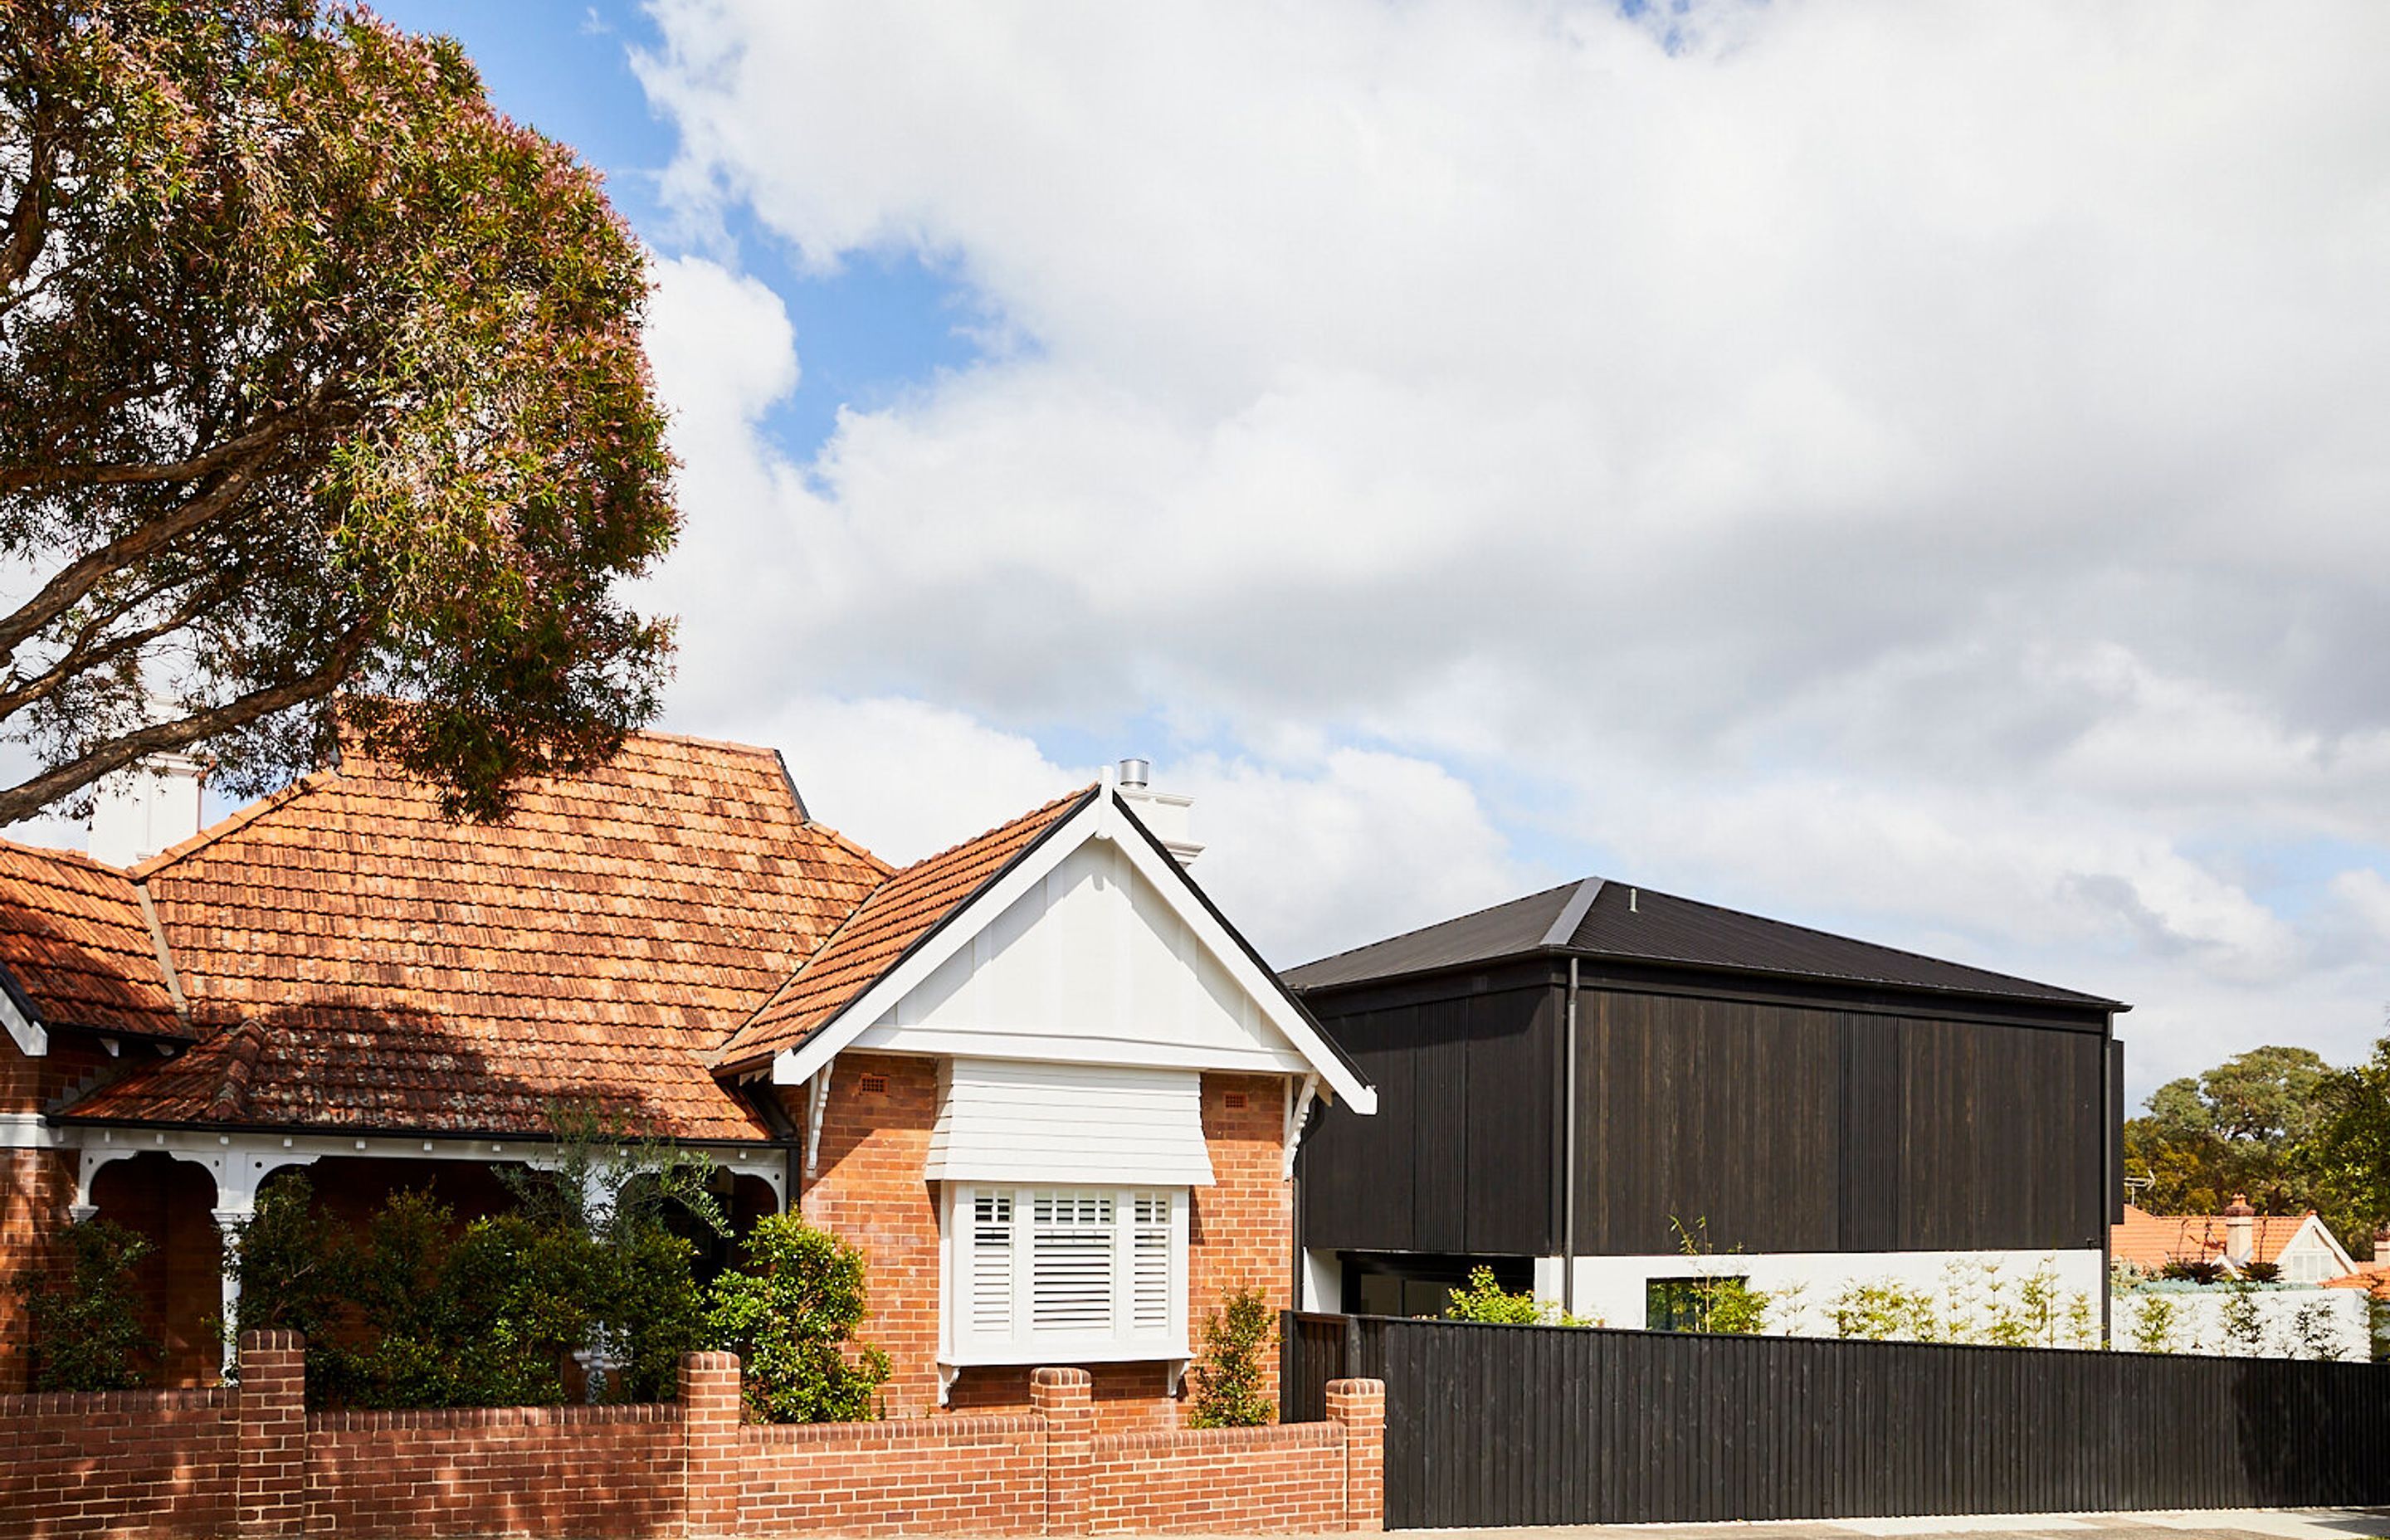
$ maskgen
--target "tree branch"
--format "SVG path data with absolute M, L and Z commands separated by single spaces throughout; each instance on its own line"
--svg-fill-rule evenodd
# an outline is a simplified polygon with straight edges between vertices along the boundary
M 30 161 L 24 187 L 10 212 L 0 245 L 0 289 L 11 289 L 31 271 L 46 234 L 45 190 L 55 169 L 55 146 L 50 136 L 36 127 L 32 135 Z
M 224 442 L 201 455 L 179 462 L 124 466 L 80 464 L 45 464 L 0 467 L 0 494 L 45 487 L 138 484 L 195 480 L 223 468 L 248 455 L 260 452 L 297 431 L 317 410 L 321 403 L 314 401 L 269 415 L 241 435 Z
M 24 819 L 102 776 L 132 764 L 148 754 L 179 749 L 250 725 L 266 716 L 330 695 L 350 675 L 375 631 L 377 620 L 369 615 L 342 635 L 321 666 L 301 678 L 256 691 L 174 722 L 153 724 L 98 745 L 74 760 L 45 771 L 0 793 L 0 826 Z
M 73 606 L 110 574 L 159 552 L 173 542 L 221 515 L 249 489 L 265 452 L 259 448 L 246 460 L 232 466 L 212 490 L 189 500 L 167 517 L 147 522 L 73 561 L 50 580 L 34 597 L 0 622 L 0 657 L 10 656 L 27 639 Z
M 67 652 L 38 674 L 16 683 L 0 692 L 0 721 L 58 691 L 71 681 L 186 627 L 234 588 L 236 584 L 220 581 L 194 585 L 171 616 L 154 624 L 94 644 L 107 624 L 137 606 L 124 605 L 105 621 L 96 621 L 85 627 Z M 144 597 L 154 597 L 161 589 Z

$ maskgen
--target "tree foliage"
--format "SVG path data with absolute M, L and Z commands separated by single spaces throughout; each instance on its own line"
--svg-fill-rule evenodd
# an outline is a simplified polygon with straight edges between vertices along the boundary
M 453 40 L 408 36 L 360 10 L 296 0 L 0 0 L 0 557 L 27 597 L 0 614 L 0 731 L 32 744 L 42 768 L 0 796 L 0 824 L 79 794 L 96 777 L 158 751 L 198 746 L 235 792 L 252 792 L 329 757 L 344 726 L 369 752 L 437 783 L 452 815 L 502 816 L 520 777 L 587 769 L 654 712 L 670 636 L 618 596 L 672 541 L 671 465 L 639 340 L 647 284 L 640 248 L 568 149 L 493 112 L 471 65 Z
M 1276 1334 L 1276 1316 L 1258 1290 L 1247 1287 L 1229 1293 L 1221 1308 L 1208 1314 L 1201 1328 L 1201 1350 L 1189 1370 L 1194 1392 L 1189 1424 L 1197 1429 L 1259 1426 L 1275 1420 L 1276 1405 L 1266 1390 L 1267 1371 L 1265 1355 Z
M 2372 1237 L 2376 1226 L 2390 1219 L 2390 1035 L 2378 1041 L 2369 1060 L 2328 1075 L 2316 1086 L 2314 1123 L 2302 1149 L 2304 1170 L 2310 1174 L 2320 1209 L 2358 1257 L 2372 1257 Z
M 760 1219 L 748 1239 L 744 1265 L 713 1280 L 704 1321 L 713 1346 L 739 1354 L 742 1367 L 742 1400 L 749 1421 L 783 1423 L 868 1420 L 877 1415 L 877 1393 L 892 1371 L 885 1352 L 853 1341 L 868 1307 L 864 1258 L 854 1246 L 790 1213 Z
M 36 1272 L 19 1280 L 25 1294 L 32 1335 L 32 1386 L 41 1392 L 98 1392 L 136 1388 L 148 1382 L 156 1367 L 158 1344 L 142 1325 L 141 1303 L 132 1270 L 152 1249 L 147 1238 L 108 1221 L 93 1219 L 71 1226 L 64 1233 L 70 1265 L 63 1279 L 45 1280 Z
M 2325 1210 L 2328 1223 L 2335 1218 L 2324 1201 L 2311 1163 L 2320 1088 L 2333 1071 L 2317 1053 L 2302 1047 L 2269 1046 L 2245 1051 L 2198 1075 L 2167 1081 L 2148 1097 L 2145 1115 L 2127 1122 L 2124 1139 L 2127 1174 L 2139 1180 L 2138 1202 L 2152 1213 L 2219 1214 L 2237 1194 L 2245 1193 L 2260 1213 L 2295 1212 L 2311 1206 Z

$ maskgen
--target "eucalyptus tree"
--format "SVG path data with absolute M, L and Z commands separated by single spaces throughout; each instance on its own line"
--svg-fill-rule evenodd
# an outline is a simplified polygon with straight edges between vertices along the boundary
M 252 793 L 327 759 L 344 735 L 439 785 L 452 815 L 503 816 L 523 776 L 586 768 L 653 714 L 671 652 L 669 624 L 637 613 L 623 592 L 673 541 L 672 467 L 640 341 L 647 286 L 642 250 L 571 150 L 495 112 L 460 46 L 309 0 L 0 0 L 0 733 L 31 745 L 36 768 L 0 794 L 0 824 L 84 796 L 96 778 L 161 750 L 204 752 L 230 790 Z

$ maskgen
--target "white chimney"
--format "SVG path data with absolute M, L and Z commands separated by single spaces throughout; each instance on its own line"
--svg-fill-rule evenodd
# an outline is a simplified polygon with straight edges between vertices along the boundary
M 1191 797 L 1153 792 L 1149 785 L 1150 763 L 1138 757 L 1119 761 L 1116 784 L 1118 793 L 1138 818 L 1182 866 L 1191 866 L 1205 846 L 1189 839 Z
M 206 761 L 181 754 L 160 752 L 100 779 L 96 790 L 88 854 L 95 860 L 117 866 L 130 866 L 197 833 L 201 826 L 201 783 L 208 765 Z

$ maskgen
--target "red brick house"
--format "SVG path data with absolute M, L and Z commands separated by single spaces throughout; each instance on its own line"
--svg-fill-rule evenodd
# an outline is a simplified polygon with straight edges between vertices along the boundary
M 1193 1328 L 1227 1289 L 1249 1284 L 1287 1303 L 1293 1269 L 1291 1149 L 1316 1099 L 1370 1110 L 1375 1096 L 1186 874 L 1193 847 L 1155 839 L 1185 805 L 1111 777 L 901 870 L 814 822 L 775 752 L 645 734 L 601 773 L 536 787 L 504 826 L 445 823 L 430 789 L 355 756 L 129 867 L 0 843 L 1 1270 L 40 1264 L 70 1221 L 100 1213 L 155 1238 L 148 1285 L 176 1377 L 203 1380 L 217 1361 L 205 1322 L 223 1308 L 219 1233 L 250 1213 L 262 1183 L 303 1165 L 324 1202 L 361 1213 L 396 1187 L 430 1185 L 466 1213 L 503 1201 L 494 1166 L 540 1159 L 559 1100 L 590 1098 L 715 1158 L 740 1221 L 790 1203 L 865 1250 L 874 1302 L 869 1335 L 892 1354 L 891 1412 L 1025 1405 L 1033 1365 L 1086 1366 L 1110 1424 L 1168 1423 Z M 0 1293 L 0 1389 L 19 1388 L 27 1354 L 17 1300 Z

